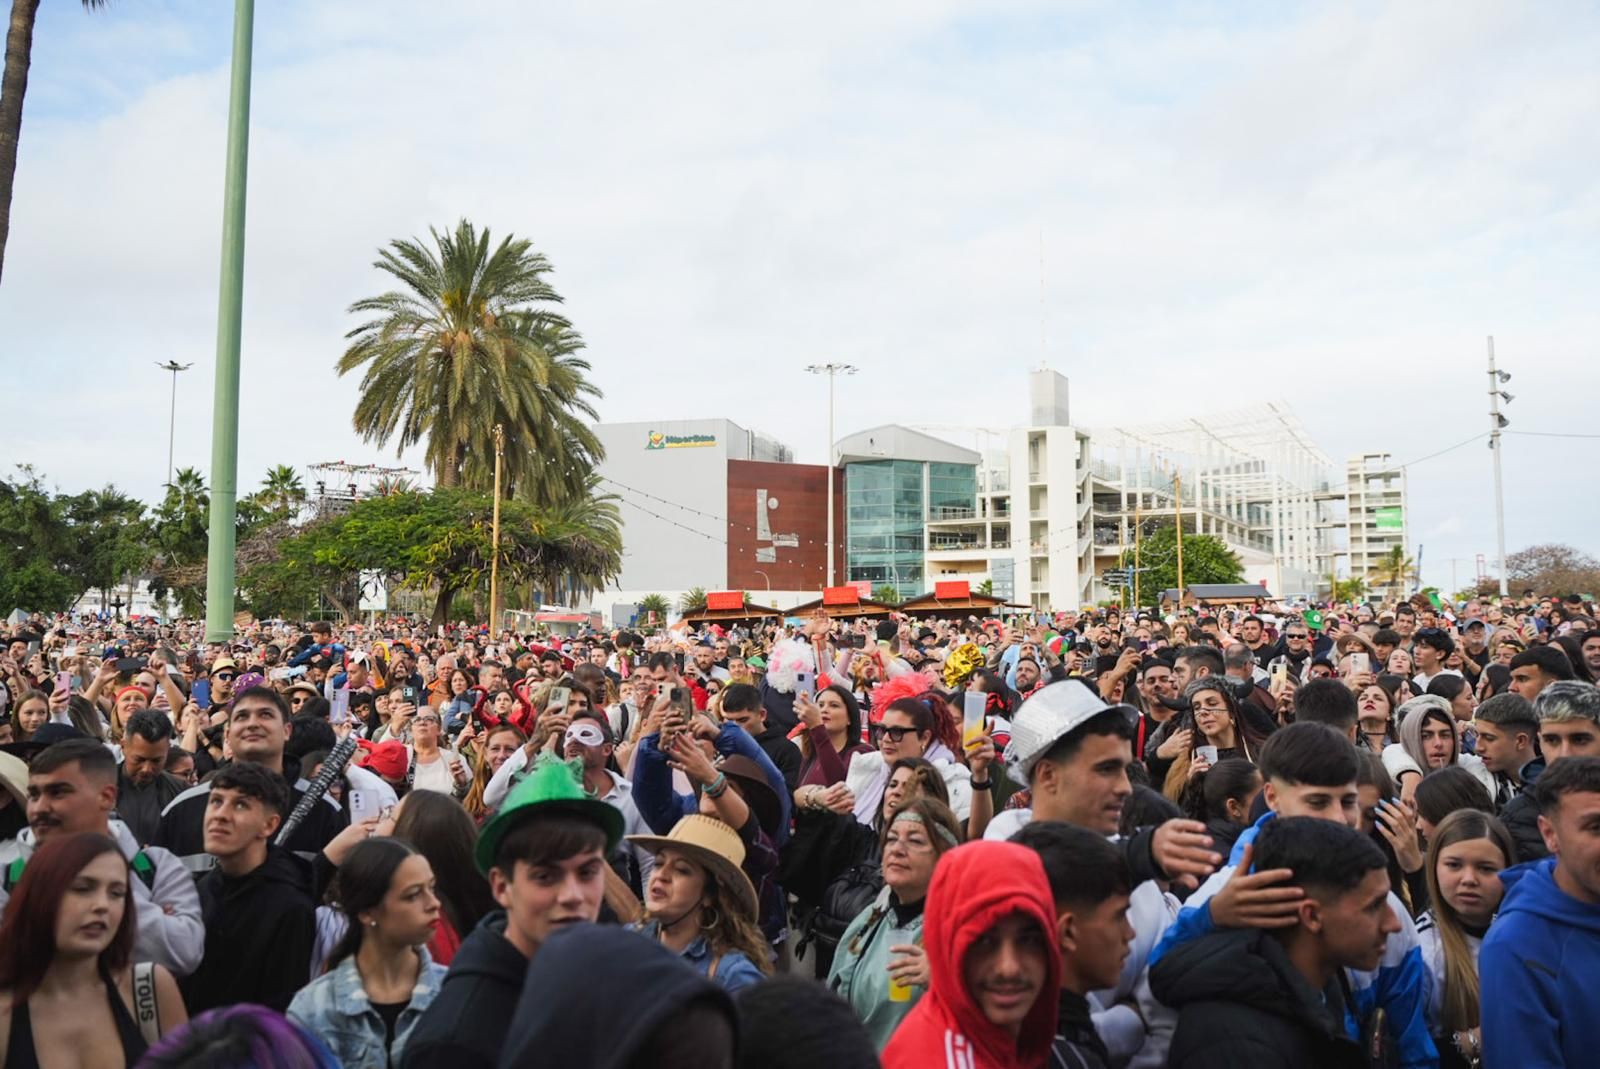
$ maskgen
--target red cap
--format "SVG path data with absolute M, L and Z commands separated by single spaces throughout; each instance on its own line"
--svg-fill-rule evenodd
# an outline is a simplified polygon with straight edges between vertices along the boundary
M 410 756 L 405 744 L 391 740 L 376 745 L 365 740 L 359 740 L 359 744 L 365 751 L 359 763 L 385 779 L 399 781 L 405 778 L 409 766 Z

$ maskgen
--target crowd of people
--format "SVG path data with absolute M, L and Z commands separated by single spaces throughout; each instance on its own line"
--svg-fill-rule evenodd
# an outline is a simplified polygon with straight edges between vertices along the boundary
M 198 624 L 37 616 L 8 628 L 0 655 L 0 1066 L 475 1068 L 529 1065 L 975 1069 L 1273 1066 L 1581 1067 L 1600 1045 L 1600 1025 L 1583 1010 L 1600 968 L 1600 646 L 1593 606 L 1578 596 L 1438 602 L 1423 595 L 1396 603 L 1064 612 L 944 619 L 811 617 L 549 636 L 383 618 L 367 626 L 268 621 L 212 644 Z

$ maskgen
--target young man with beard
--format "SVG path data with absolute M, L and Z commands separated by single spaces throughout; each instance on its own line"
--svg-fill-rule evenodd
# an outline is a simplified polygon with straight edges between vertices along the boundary
M 1378 966 L 1390 937 L 1401 930 L 1392 906 L 1385 856 L 1372 840 L 1346 825 L 1312 817 L 1285 817 L 1265 826 L 1254 842 L 1263 866 L 1285 879 L 1292 878 L 1303 895 L 1295 899 L 1294 909 L 1275 927 L 1220 930 L 1179 946 L 1151 968 L 1152 991 L 1161 1001 L 1180 1010 L 1168 1063 L 1174 1069 L 1213 1069 L 1245 1065 L 1258 1069 L 1366 1066 L 1365 1054 L 1346 1024 L 1349 990 L 1344 971 L 1369 972 Z
M 532 961 L 547 938 L 561 928 L 598 919 L 604 894 L 607 857 L 622 839 L 623 817 L 615 807 L 590 796 L 567 763 L 542 755 L 530 776 L 515 787 L 496 816 L 484 828 L 475 847 L 476 866 L 488 877 L 492 894 L 501 909 L 484 917 L 459 948 L 436 998 L 412 1028 L 399 1069 L 492 1069 L 498 1062 Z
M 19 881 L 36 846 L 55 838 L 90 832 L 114 839 L 133 872 L 128 886 L 136 909 L 135 960 L 160 963 L 179 978 L 193 971 L 201 960 L 205 939 L 200 900 L 187 870 L 173 854 L 156 847 L 141 848 L 124 823 L 111 818 L 117 802 L 117 769 L 111 752 L 99 741 L 81 737 L 56 742 L 34 756 L 27 773 L 27 826 L 0 854 L 0 912 Z
M 898 1028 L 881 1055 L 883 1069 L 1029 1069 L 1047 1063 L 1054 1040 L 1061 967 L 1050 888 L 1038 854 L 1014 843 L 978 842 L 952 850 L 935 869 L 926 900 L 923 944 L 928 964 L 928 989 Z
M 255 763 L 234 763 L 220 770 L 208 785 L 203 830 L 205 848 L 216 864 L 198 883 L 206 931 L 205 954 L 198 968 L 181 985 L 187 1007 L 196 1015 L 208 1009 L 252 1002 L 283 1012 L 297 991 L 308 982 L 316 925 L 310 866 L 272 845 L 290 796 L 282 777 Z
M 254 763 L 283 777 L 291 787 L 282 815 L 284 820 L 311 784 L 302 777 L 298 759 L 284 755 L 291 728 L 286 704 L 281 695 L 267 687 L 253 687 L 236 696 L 228 712 L 227 737 L 234 763 Z M 204 847 L 204 828 L 211 785 L 210 781 L 184 791 L 164 809 L 154 843 L 178 855 L 196 877 L 214 868 L 216 860 Z M 349 823 L 348 815 L 338 800 L 327 794 L 314 805 L 286 843 L 288 849 L 304 858 L 312 858 Z
M 1600 757 L 1564 757 L 1553 761 L 1536 783 L 1532 792 L 1539 807 L 1538 825 L 1552 857 L 1500 872 L 1506 892 L 1479 953 L 1482 1056 L 1487 1066 L 1558 1067 L 1588 1065 L 1600 1049 L 1600 1019 L 1593 1013 L 1595 984 L 1600 981 Z

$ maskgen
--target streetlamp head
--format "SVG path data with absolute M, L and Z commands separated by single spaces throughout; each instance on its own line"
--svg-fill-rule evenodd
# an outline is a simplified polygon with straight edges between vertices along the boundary
M 1506 391 L 1502 390 L 1498 391 L 1499 395 L 1506 403 L 1511 403 L 1515 397 Z
M 1503 383 L 1510 381 L 1511 377 L 1511 373 L 1498 369 L 1496 373 L 1500 382 Z

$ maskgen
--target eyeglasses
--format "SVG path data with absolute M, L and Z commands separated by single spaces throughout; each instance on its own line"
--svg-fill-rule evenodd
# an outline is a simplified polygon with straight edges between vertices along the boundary
M 425 715 L 415 717 L 413 722 L 418 725 L 427 724 L 437 725 L 442 722 L 438 716 Z
M 917 730 L 913 727 L 899 726 L 880 726 L 876 729 L 880 737 L 886 737 L 896 743 L 902 742 L 907 734 L 915 734 Z
M 290 706 L 297 706 L 303 704 L 309 697 L 302 693 L 297 693 L 288 699 Z

